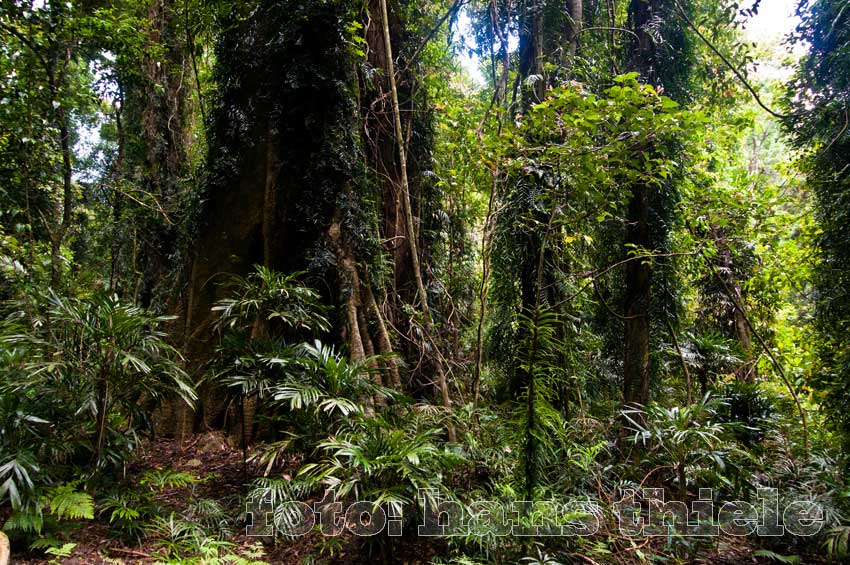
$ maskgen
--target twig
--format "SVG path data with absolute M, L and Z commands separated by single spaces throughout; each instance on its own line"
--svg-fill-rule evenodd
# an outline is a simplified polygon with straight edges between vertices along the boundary
M 830 149 L 844 134 L 847 130 L 850 123 L 850 104 L 845 107 L 845 120 L 844 124 L 842 128 L 830 142 L 823 151 L 824 153 Z
M 190 54 L 197 91 L 199 107 L 204 125 L 206 125 L 207 121 L 203 96 L 196 57 L 194 40 L 190 24 L 190 3 L 187 2 L 185 9 L 185 22 L 187 41 Z
M 21 41 L 32 53 L 39 61 L 47 72 L 51 74 L 51 67 L 47 60 L 42 55 L 39 49 L 25 36 L 12 26 L 4 23 L 0 22 L 0 27 Z
M 149 554 L 139 551 L 121 548 L 108 548 L 107 551 L 120 553 L 128 555 L 132 555 L 145 558 L 149 558 L 153 557 Z
M 641 482 L 638 486 L 638 489 L 642 489 L 645 483 L 649 477 L 657 471 L 664 469 L 674 469 L 675 467 L 671 465 L 662 465 L 653 468 L 646 474 Z
M 666 258 L 678 256 L 691 256 L 700 253 L 700 251 L 694 251 L 692 252 L 664 253 L 658 254 L 651 254 L 637 255 L 617 262 L 612 264 L 600 271 L 585 271 L 577 274 L 586 277 L 590 277 L 590 280 L 575 292 L 553 306 L 557 307 L 570 302 L 590 287 L 597 279 L 618 267 L 635 260 L 653 258 Z
M 596 283 L 596 279 L 592 280 L 592 285 L 597 296 L 604 307 L 613 315 L 617 318 L 624 321 L 636 319 L 644 316 L 642 315 L 626 316 L 619 313 L 613 310 L 604 298 L 601 293 Z

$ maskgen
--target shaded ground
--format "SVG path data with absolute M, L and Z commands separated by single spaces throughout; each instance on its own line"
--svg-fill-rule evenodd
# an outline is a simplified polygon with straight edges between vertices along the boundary
M 233 520 L 239 520 L 246 491 L 245 478 L 258 475 L 258 470 L 244 467 L 241 449 L 234 448 L 221 433 L 209 433 L 196 436 L 182 445 L 177 440 L 160 440 L 145 446 L 136 462 L 127 469 L 127 477 L 137 477 L 151 469 L 167 469 L 189 473 L 204 480 L 190 487 L 168 488 L 157 494 L 157 500 L 170 507 L 182 508 L 191 497 L 218 500 L 232 515 Z M 343 536 L 328 543 L 320 537 L 312 534 L 305 537 L 264 545 L 261 560 L 273 564 L 298 565 L 310 556 L 317 558 L 312 562 L 344 565 L 390 563 L 402 565 L 425 565 L 446 550 L 446 541 L 434 538 L 401 538 L 392 549 L 393 554 L 384 558 L 376 545 L 366 546 L 361 539 Z M 67 532 L 68 540 L 77 544 L 69 558 L 52 559 L 13 550 L 12 563 L 26 565 L 57 563 L 66 565 L 103 564 L 147 564 L 165 561 L 156 555 L 160 549 L 153 545 L 140 547 L 127 546 L 110 535 L 108 516 L 99 516 L 96 520 L 82 523 L 77 531 Z M 776 563 L 768 557 L 753 557 L 754 548 L 744 539 L 720 539 L 710 556 L 691 562 L 720 565 Z M 574 554 L 572 563 L 642 563 L 642 557 L 662 552 L 663 540 L 647 539 L 644 543 L 604 560 Z M 257 538 L 248 537 L 243 526 L 239 526 L 230 540 L 242 554 L 257 546 Z M 282 474 L 293 475 L 300 462 L 292 460 Z M 565 565 L 572 562 L 561 560 Z

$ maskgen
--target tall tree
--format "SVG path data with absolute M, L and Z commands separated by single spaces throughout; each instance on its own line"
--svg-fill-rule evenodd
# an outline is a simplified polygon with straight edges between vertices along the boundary
M 144 20 L 149 22 L 148 39 L 137 78 L 126 91 L 127 119 L 132 125 L 132 138 L 139 141 L 134 154 L 142 176 L 138 181 L 149 196 L 152 206 L 143 211 L 139 232 L 142 237 L 139 263 L 143 265 L 140 300 L 143 305 L 150 306 L 158 297 L 162 302 L 174 300 L 165 282 L 167 277 L 180 268 L 169 260 L 177 253 L 176 226 L 179 222 L 180 200 L 189 170 L 187 156 L 191 140 L 189 127 L 187 98 L 195 83 L 184 32 L 186 22 L 179 12 L 177 0 L 149 0 L 144 7 Z
M 631 197 L 627 208 L 624 246 L 633 257 L 625 265 L 624 314 L 623 401 L 627 405 L 646 405 L 650 395 L 650 352 L 653 304 L 654 261 L 639 256 L 651 252 L 663 242 L 671 226 L 664 221 L 662 208 L 669 206 L 670 193 L 661 194 L 642 179 L 630 184 Z M 674 96 L 684 94 L 688 60 L 676 62 L 676 57 L 684 56 L 682 44 L 684 40 L 681 31 L 676 31 L 677 25 L 674 0 L 631 0 L 628 7 L 628 26 L 633 32 L 626 63 L 629 69 L 639 73 L 642 80 Z M 655 148 L 650 145 L 638 149 L 644 158 L 651 159 Z
M 45 117 L 49 124 L 41 133 L 52 138 L 53 147 L 44 146 L 56 159 L 57 178 L 54 183 L 53 210 L 45 216 L 44 229 L 50 241 L 50 285 L 58 289 L 62 282 L 63 264 L 62 249 L 73 229 L 75 196 L 73 176 L 74 170 L 72 110 L 76 105 L 74 95 L 78 93 L 71 87 L 78 72 L 76 65 L 79 45 L 84 36 L 79 32 L 86 27 L 80 25 L 87 13 L 86 7 L 70 2 L 51 2 L 40 5 L 34 2 L 21 2 L 6 6 L 0 12 L 0 30 L 7 45 L 12 45 L 30 61 L 24 82 L 29 79 L 32 92 L 24 95 L 33 114 Z M 27 215 L 34 218 L 35 211 L 29 205 L 29 195 L 37 192 L 27 183 Z
M 820 390 L 836 424 L 850 439 L 850 417 L 846 408 L 850 383 L 850 261 L 850 124 L 850 20 L 850 0 L 815 0 L 801 2 L 798 11 L 803 17 L 794 40 L 808 47 L 808 53 L 802 60 L 795 76 L 788 84 L 787 102 L 793 112 L 784 125 L 804 152 L 800 164 L 815 195 L 816 215 L 822 232 L 817 242 L 821 263 L 818 268 L 817 321 L 822 342 L 820 347 L 824 368 L 813 384 Z
M 407 107 L 418 104 L 409 63 L 396 75 L 395 93 L 386 73 L 392 72 L 390 48 L 405 54 L 407 45 L 418 45 L 422 38 L 404 33 L 403 4 L 388 5 L 385 35 L 382 2 L 374 1 L 363 7 L 347 1 L 297 3 L 260 0 L 230 9 L 217 48 L 218 107 L 212 113 L 205 200 L 200 217 L 189 279 L 184 338 L 192 358 L 202 360 L 210 355 L 210 307 L 223 296 L 217 285 L 223 274 L 246 274 L 255 263 L 282 272 L 303 271 L 323 282 L 323 293 L 340 313 L 332 330 L 336 339 L 346 344 L 353 359 L 361 359 L 372 353 L 393 354 L 392 326 L 416 334 L 404 305 L 420 301 L 430 326 L 425 268 L 412 269 L 414 252 L 424 262 L 422 216 L 426 200 L 418 165 L 405 166 L 402 156 L 410 163 L 427 161 L 421 148 L 428 138 L 428 113 L 408 112 Z M 400 387 L 399 367 L 393 359 L 388 360 L 388 385 Z M 422 339 L 410 355 L 432 350 L 432 343 Z M 387 273 L 383 243 L 390 252 L 389 277 Z M 426 359 L 428 366 L 441 363 L 434 354 Z M 444 383 L 441 392 L 445 404 L 448 391 Z

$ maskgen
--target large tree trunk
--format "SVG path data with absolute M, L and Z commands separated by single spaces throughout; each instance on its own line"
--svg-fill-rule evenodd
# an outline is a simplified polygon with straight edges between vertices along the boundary
M 260 0 L 234 8 L 233 23 L 221 36 L 216 63 L 227 72 L 219 93 L 220 106 L 211 112 L 209 175 L 202 218 L 194 243 L 188 285 L 183 341 L 192 365 L 201 370 L 214 353 L 211 307 L 227 293 L 219 284 L 227 274 L 246 275 L 256 263 L 281 272 L 308 271 L 326 300 L 337 308 L 331 339 L 346 346 L 353 360 L 362 360 L 377 347 L 382 355 L 394 353 L 387 322 L 374 296 L 384 296 L 382 282 L 368 275 L 375 251 L 370 243 L 376 234 L 388 242 L 395 259 L 393 282 L 398 293 L 408 288 L 411 258 L 406 238 L 404 207 L 395 179 L 400 179 L 400 166 L 395 156 L 389 91 L 370 99 L 370 88 L 381 80 L 367 81 L 355 74 L 358 64 L 344 39 L 351 29 L 334 3 L 307 3 Z M 378 61 L 385 51 L 379 16 L 364 14 L 370 61 Z M 214 426 L 221 422 L 220 393 L 212 389 L 202 403 L 204 422 Z M 378 184 L 376 211 L 372 207 L 367 168 L 373 168 L 383 180 Z M 387 361 L 390 384 L 401 384 L 395 361 Z M 376 219 L 381 233 L 374 234 Z M 390 301 L 398 295 L 389 291 Z
M 537 77 L 531 89 L 523 89 L 523 97 L 522 106 L 527 107 L 542 101 L 545 93 L 546 85 L 544 74 L 544 0 L 525 0 L 522 9 L 519 39 L 519 66 L 514 88 L 513 98 L 516 99 L 516 92 L 517 86 L 528 78 L 533 76 Z
M 182 183 L 187 170 L 186 150 L 190 143 L 190 135 L 186 126 L 187 94 L 192 84 L 192 72 L 178 15 L 176 0 L 150 0 L 147 9 L 146 20 L 150 22 L 149 45 L 141 69 L 141 88 L 130 90 L 140 93 L 130 102 L 135 112 L 144 146 L 138 158 L 143 166 L 143 182 L 152 202 L 151 208 L 143 211 L 146 219 L 141 251 L 142 268 L 140 300 L 144 306 L 154 305 L 173 310 L 173 292 L 162 284 L 175 269 L 170 257 L 177 251 L 175 226 Z
M 382 74 L 369 77 L 360 75 L 361 115 L 364 121 L 363 140 L 369 165 L 378 176 L 381 189 L 381 205 L 380 234 L 385 246 L 391 257 L 393 266 L 391 283 L 388 295 L 391 307 L 390 315 L 394 324 L 402 324 L 401 308 L 403 303 L 413 303 L 417 290 L 411 266 L 410 244 L 406 232 L 405 211 L 401 186 L 401 168 L 396 143 L 391 90 L 386 71 L 389 67 L 386 44 L 384 39 L 381 0 L 369 0 L 367 24 L 365 35 L 368 48 L 368 65 Z M 391 11 L 387 23 L 389 28 L 392 45 L 400 46 L 399 23 Z M 403 90 L 405 99 L 410 96 L 410 86 L 405 77 L 398 77 L 398 88 Z M 414 206 L 418 198 L 416 184 L 409 184 L 411 202 Z M 403 124 L 403 131 L 410 132 L 413 124 L 409 121 Z M 401 141 L 406 142 L 406 132 Z M 418 216 L 418 208 L 413 215 Z
M 653 85 L 658 79 L 658 52 L 655 40 L 650 33 L 650 28 L 653 23 L 653 18 L 660 16 L 660 8 L 662 0 L 631 0 L 628 9 L 628 26 L 633 32 L 631 45 L 627 63 L 630 69 L 639 73 L 643 81 Z
M 368 0 L 365 34 L 369 67 L 379 72 L 361 74 L 359 78 L 361 117 L 363 121 L 362 140 L 366 153 L 366 164 L 374 173 L 381 192 L 381 215 L 379 227 L 384 249 L 392 258 L 392 275 L 387 288 L 384 316 L 377 315 L 379 336 L 377 342 L 383 351 L 389 343 L 388 327 L 405 336 L 399 343 L 403 356 L 411 361 L 410 366 L 416 368 L 410 381 L 416 393 L 432 393 L 432 376 L 437 375 L 439 393 L 444 404 L 450 404 L 444 368 L 438 352 L 421 363 L 419 358 L 423 350 L 438 346 L 441 340 L 437 334 L 436 309 L 432 309 L 427 293 L 428 281 L 428 243 L 423 231 L 427 218 L 428 186 L 421 172 L 430 160 L 430 111 L 424 107 L 422 95 L 416 95 L 419 86 L 415 68 L 406 59 L 409 45 L 420 45 L 419 40 L 408 33 L 398 15 L 405 9 L 401 2 L 388 2 L 386 6 L 379 0 Z M 413 322 L 406 306 L 418 303 L 425 315 L 425 341 Z M 399 382 L 398 368 L 393 363 L 390 367 L 392 382 Z
M 130 176 L 137 170 L 140 176 L 134 180 L 146 193 L 144 197 L 133 196 L 134 202 L 145 201 L 145 206 L 138 206 L 132 217 L 137 223 L 135 233 L 144 235 L 137 240 L 133 237 L 132 263 L 124 268 L 135 281 L 127 281 L 128 291 L 132 290 L 132 299 L 157 310 L 183 314 L 185 298 L 176 282 L 182 274 L 183 265 L 175 264 L 173 258 L 178 252 L 176 224 L 180 221 L 180 198 L 184 182 L 189 170 L 187 157 L 192 137 L 188 118 L 192 110 L 187 101 L 193 78 L 182 22 L 179 17 L 177 0 L 149 0 L 140 8 L 149 24 L 146 48 L 139 68 L 127 69 L 121 81 L 125 87 L 120 111 L 130 138 L 139 139 L 141 143 L 122 149 L 130 166 L 123 167 Z M 173 433 L 181 439 L 191 432 L 192 409 L 181 399 L 175 398 L 162 408 L 157 423 L 162 432 Z M 113 285 L 119 290 L 121 242 L 116 240 L 113 245 Z M 125 195 L 116 193 L 113 215 L 116 222 L 121 221 Z M 184 318 L 171 323 L 171 331 L 178 342 Z M 120 170 L 116 170 L 117 177 L 126 174 Z
M 438 344 L 435 340 L 434 324 L 422 273 L 419 252 L 418 235 L 414 222 L 410 196 L 405 142 L 402 125 L 395 71 L 387 6 L 386 0 L 380 0 L 381 16 L 383 27 L 383 36 L 387 61 L 387 73 L 390 89 L 396 146 L 399 158 L 400 182 L 398 189 L 401 193 L 401 198 L 404 210 L 407 241 L 410 251 L 413 273 L 417 289 L 417 295 L 424 320 L 423 350 L 427 350 L 429 345 L 436 350 L 432 355 L 432 363 L 438 375 L 438 385 L 442 398 L 443 405 L 448 411 L 452 407 L 447 378 Z M 453 427 L 449 424 L 448 429 L 449 441 L 456 441 Z

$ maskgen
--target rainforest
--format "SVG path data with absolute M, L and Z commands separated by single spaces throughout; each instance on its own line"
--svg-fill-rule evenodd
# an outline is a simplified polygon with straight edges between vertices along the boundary
M 0 564 L 316 564 L 482 565 L 850 563 L 850 0 L 0 0 Z

